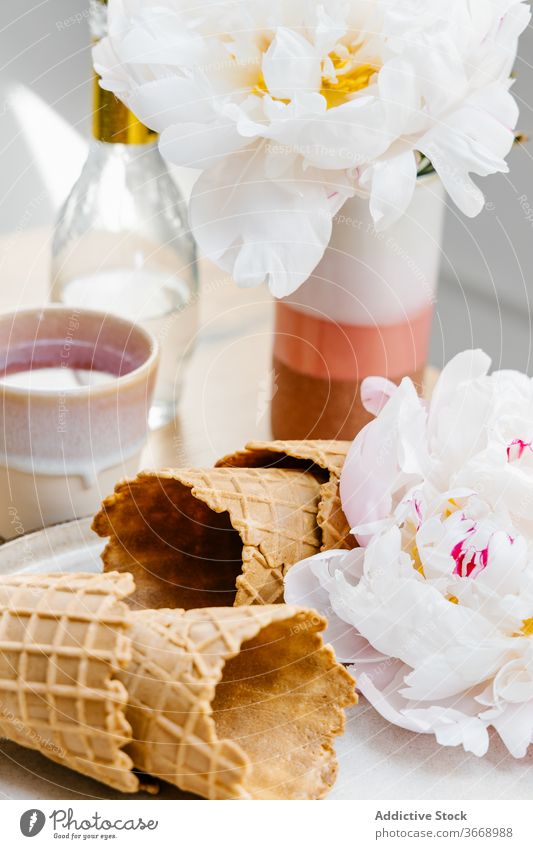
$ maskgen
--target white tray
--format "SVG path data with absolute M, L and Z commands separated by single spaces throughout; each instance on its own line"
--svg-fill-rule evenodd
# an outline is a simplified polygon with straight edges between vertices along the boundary
M 348 712 L 346 734 L 335 743 L 340 763 L 339 777 L 329 799 L 531 799 L 533 784 L 533 751 L 523 760 L 513 759 L 496 737 L 492 740 L 490 753 L 481 760 L 459 749 L 443 748 L 436 744 L 432 736 L 414 734 L 392 726 L 380 717 L 368 704 L 361 700 L 360 705 Z M 101 571 L 100 555 L 104 543 L 90 529 L 91 519 L 84 519 L 37 532 L 0 546 L 0 573 L 62 571 Z M 124 798 L 121 794 L 65 768 L 55 765 L 39 754 L 6 741 L 0 741 L 0 798 L 17 799 L 49 799 Z M 191 798 L 166 783 L 157 798 Z

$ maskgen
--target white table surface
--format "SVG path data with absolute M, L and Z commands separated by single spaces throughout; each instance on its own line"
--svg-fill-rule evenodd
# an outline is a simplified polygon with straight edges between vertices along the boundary
M 210 465 L 217 458 L 241 446 L 251 438 L 269 438 L 268 406 L 263 402 L 270 377 L 270 352 L 273 306 L 266 290 L 238 290 L 227 276 L 207 264 L 202 264 L 201 323 L 197 348 L 189 367 L 179 419 L 152 437 L 143 461 L 148 466 Z M 521 760 L 513 759 L 495 736 L 488 755 L 482 760 L 457 748 L 444 748 L 436 744 L 432 736 L 414 734 L 389 725 L 364 700 L 348 712 L 346 734 L 336 742 L 341 768 L 331 799 L 530 799 L 533 794 L 533 751 Z M 47 298 L 50 234 L 47 230 L 16 232 L 0 239 L 0 310 L 43 303 Z M 116 797 L 89 779 L 62 770 L 63 779 L 53 782 L 42 778 L 44 758 L 35 753 L 4 742 L 0 748 L 0 798 L 66 798 L 106 797 Z M 172 789 L 161 797 L 177 796 Z

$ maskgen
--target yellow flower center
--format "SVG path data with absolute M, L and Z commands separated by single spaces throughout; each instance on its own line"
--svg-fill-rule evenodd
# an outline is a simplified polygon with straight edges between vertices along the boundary
M 533 636 L 533 617 L 524 620 L 522 624 L 522 628 L 518 632 L 514 634 L 515 637 L 519 637 L 526 636 L 526 637 Z
M 355 57 L 355 51 L 349 49 L 346 56 L 342 57 L 335 52 L 329 55 L 336 73 L 330 77 L 322 76 L 322 86 L 320 92 L 326 99 L 328 109 L 338 106 L 345 102 L 350 95 L 367 87 L 375 74 L 379 71 L 379 67 L 369 63 L 357 64 Z
M 252 93 L 262 97 L 265 94 L 270 94 L 262 71 L 260 71 L 257 83 L 252 89 Z M 286 104 L 290 103 L 289 99 L 278 98 L 271 95 L 272 100 Z
M 415 544 L 411 550 L 411 555 L 413 563 L 413 568 L 418 572 L 425 578 L 425 575 L 423 566 L 418 549 Z
M 334 69 L 334 73 L 323 73 L 321 82 L 320 93 L 326 100 L 328 109 L 336 107 L 347 101 L 351 95 L 367 87 L 375 74 L 380 70 L 378 64 L 364 63 L 358 64 L 355 57 L 360 45 L 355 45 L 348 48 L 343 48 L 343 56 L 334 51 L 329 56 Z M 261 97 L 270 93 L 262 71 L 260 71 L 256 84 L 252 88 L 252 93 Z M 279 98 L 271 95 L 273 100 L 286 104 L 290 104 L 290 99 Z M 269 46 L 265 41 L 265 53 Z
M 453 498 L 451 498 L 448 502 L 449 506 L 444 512 L 444 519 L 448 518 L 459 509 L 459 506 Z
M 424 569 L 416 543 L 411 549 L 411 555 L 413 568 L 418 572 L 425 578 L 425 574 Z M 447 600 L 451 603 L 458 605 L 460 600 L 455 596 L 451 594 L 447 596 Z M 533 635 L 533 619 L 528 621 L 532 622 L 531 623 L 531 632 Z
M 424 569 L 422 564 L 417 546 L 415 545 L 411 550 L 411 555 L 413 563 L 413 568 L 418 572 L 425 578 L 425 574 Z M 447 600 L 452 603 L 457 605 L 459 604 L 459 600 L 456 596 L 452 595 L 448 595 Z M 533 635 L 533 620 L 532 618 L 531 623 L 532 632 Z

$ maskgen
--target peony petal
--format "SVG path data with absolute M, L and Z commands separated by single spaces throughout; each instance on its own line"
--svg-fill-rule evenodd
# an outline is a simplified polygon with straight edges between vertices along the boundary
M 131 79 L 127 69 L 125 68 L 117 54 L 114 40 L 107 38 L 98 42 L 92 49 L 92 55 L 95 72 L 101 77 L 101 84 L 103 88 L 117 93 L 117 95 L 128 91 L 131 85 Z
M 401 136 L 405 133 L 409 134 L 414 131 L 414 126 L 420 121 L 421 107 L 421 79 L 412 63 L 399 57 L 394 57 L 385 63 L 379 72 L 378 81 L 379 95 L 385 106 L 386 121 L 394 138 Z
M 439 744 L 446 746 L 457 746 L 462 745 L 465 751 L 470 752 L 478 757 L 482 757 L 487 753 L 489 745 L 489 738 L 487 728 L 487 723 L 477 716 L 469 716 L 457 710 L 432 706 L 431 708 L 419 709 L 409 709 L 405 711 L 406 717 L 425 724 L 429 733 L 433 731 Z
M 385 684 L 366 672 L 360 672 L 357 667 L 350 669 L 357 680 L 357 688 L 380 714 L 388 721 L 398 726 L 417 733 L 433 733 L 441 745 L 452 746 L 463 745 L 464 749 L 480 757 L 487 753 L 489 742 L 487 728 L 488 722 L 474 715 L 470 715 L 454 708 L 435 706 L 427 708 L 415 708 L 401 694 L 401 683 L 408 669 L 398 661 L 388 670 L 389 681 Z
M 410 559 L 401 549 L 401 536 L 396 527 L 372 541 L 366 551 L 364 578 L 355 586 L 350 585 L 342 574 L 337 573 L 335 585 L 330 589 L 331 604 L 336 613 L 352 625 L 381 653 L 398 658 L 412 668 L 406 680 L 407 688 L 403 694 L 408 698 L 418 700 L 436 700 L 454 695 L 494 674 L 505 660 L 514 639 L 495 636 L 493 623 L 477 612 L 464 606 L 450 603 L 437 588 L 423 578 L 413 567 Z
M 321 96 L 322 106 L 321 114 L 309 118 L 305 125 L 302 141 L 302 152 L 308 165 L 329 170 L 360 168 L 384 153 L 393 141 L 394 134 L 386 128 L 383 104 L 371 95 L 364 95 L 328 110 L 325 99 Z
M 383 377 L 368 377 L 363 380 L 360 391 L 361 401 L 365 409 L 370 413 L 375 416 L 379 414 L 390 399 L 397 389 L 397 384 Z
M 448 478 L 451 472 L 458 471 L 467 458 L 484 446 L 485 425 L 488 421 L 493 395 L 490 384 L 481 381 L 490 368 L 490 358 L 480 350 L 462 352 L 452 359 L 443 370 L 432 393 L 428 422 L 428 435 L 429 449 L 441 457 Z
M 139 119 L 159 132 L 178 124 L 203 123 L 208 124 L 214 121 L 217 116 L 213 106 L 213 100 L 209 89 L 196 80 L 180 78 L 173 76 L 145 83 L 134 90 L 128 97 L 129 106 Z
M 174 125 L 163 131 L 160 136 L 159 145 L 161 153 L 168 161 L 180 166 L 203 170 L 215 166 L 229 155 L 250 147 L 250 140 L 242 137 L 236 131 L 235 124 L 229 121 L 216 120 L 211 123 L 184 123 L 180 125 Z
M 376 419 L 364 428 L 357 436 L 348 454 L 340 479 L 340 491 L 343 509 L 351 527 L 356 529 L 365 524 L 383 519 L 391 513 L 395 494 L 416 481 L 414 475 L 419 475 L 426 462 L 424 451 L 425 410 L 413 384 L 409 379 L 404 379 Z M 368 540 L 358 536 L 359 544 L 366 544 Z M 405 471 L 401 466 L 405 460 Z
M 397 689 L 398 679 L 402 679 L 405 669 L 404 665 L 396 661 L 393 667 L 395 674 L 392 684 L 384 691 L 380 690 L 374 683 L 371 676 L 365 672 L 361 673 L 356 666 L 348 668 L 357 680 L 357 688 L 384 719 L 404 729 L 419 733 L 425 733 L 428 729 L 427 724 L 415 716 L 408 716 L 405 712 L 407 704 Z
M 329 188 L 310 171 L 304 180 L 301 173 L 276 184 L 264 178 L 267 161 L 264 148 L 260 145 L 233 155 L 203 174 L 195 184 L 190 207 L 190 220 L 199 244 L 204 253 L 233 275 L 237 285 L 248 287 L 261 284 L 266 278 L 275 297 L 287 296 L 307 279 L 322 257 L 331 234 L 333 212 L 346 190 L 344 183 L 338 189 L 339 200 L 332 204 Z
M 527 753 L 529 746 L 533 741 L 533 700 L 520 704 L 508 704 L 500 715 L 489 720 L 514 758 L 523 758 Z
M 303 91 L 314 92 L 320 88 L 321 74 L 320 56 L 312 44 L 305 38 L 295 31 L 282 27 L 278 27 L 276 34 L 264 56 L 262 64 L 263 75 L 268 92 L 272 97 L 282 99 L 292 99 L 297 92 Z
M 152 66 L 161 66 L 164 76 L 169 66 L 183 66 L 194 67 L 213 59 L 213 47 L 210 51 L 205 39 L 191 28 L 186 27 L 178 9 L 164 8 L 163 3 L 150 7 L 139 6 L 134 12 L 117 13 L 116 4 L 112 2 L 109 6 L 108 19 L 108 26 L 110 37 L 114 42 L 121 62 L 131 68 L 135 66 L 144 66 L 147 70 Z M 126 16 L 127 26 L 124 25 Z
M 478 627 L 480 621 L 469 611 L 464 625 L 450 623 L 442 637 L 432 642 L 433 651 L 430 655 L 426 646 L 419 654 L 426 656 L 416 662 L 416 667 L 406 679 L 407 686 L 401 693 L 410 700 L 435 702 L 458 694 L 476 685 L 495 674 L 508 656 L 509 646 L 502 640 L 490 640 L 493 629 Z M 437 629 L 447 622 L 441 611 L 431 609 L 431 613 Z M 442 600 L 452 608 L 460 607 Z M 479 639 L 479 644 L 472 644 L 474 639 Z M 365 628 L 361 631 L 368 638 Z
M 364 171 L 361 178 L 361 185 L 370 190 L 370 212 L 378 230 L 384 229 L 399 219 L 407 210 L 412 199 L 415 188 L 417 176 L 417 166 L 414 151 L 407 151 L 399 155 L 384 159 Z
M 480 42 L 478 49 L 472 54 L 472 66 L 474 70 L 472 81 L 476 89 L 495 79 L 508 79 L 512 72 L 516 59 L 518 44 L 518 38 L 526 28 L 531 18 L 529 4 L 513 0 L 504 3 L 487 26 L 485 38 Z M 480 27 L 475 27 L 478 32 Z
M 452 113 L 445 121 L 434 127 L 419 140 L 419 150 L 429 158 L 453 200 L 466 215 L 473 216 L 478 214 L 484 203 L 483 194 L 470 179 L 469 174 L 473 173 L 483 176 L 499 172 L 505 173 L 509 170 L 504 159 L 514 143 L 514 129 L 518 113 L 511 95 L 504 87 L 493 88 L 493 96 L 504 100 L 504 109 L 498 111 L 498 118 L 494 117 L 487 105 L 489 93 L 482 95 L 476 94 L 461 107 Z M 508 126 L 502 122 L 502 111 L 511 122 Z
M 328 551 L 310 558 L 295 565 L 285 575 L 285 603 L 312 608 L 328 620 L 328 626 L 324 634 L 324 640 L 333 646 L 338 660 L 343 663 L 353 663 L 357 657 L 364 656 L 369 647 L 367 641 L 359 635 L 355 629 L 337 616 L 331 605 L 328 588 L 333 581 L 332 572 L 335 568 L 342 568 L 342 562 L 346 557 L 346 551 Z M 374 658 L 376 653 L 372 652 Z

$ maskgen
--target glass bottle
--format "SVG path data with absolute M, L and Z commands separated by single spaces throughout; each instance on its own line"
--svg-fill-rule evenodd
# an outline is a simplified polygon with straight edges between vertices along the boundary
M 59 215 L 55 229 L 52 252 L 52 300 L 76 307 L 110 311 L 137 322 L 152 332 L 160 342 L 161 358 L 154 402 L 150 415 L 150 426 L 158 427 L 174 418 L 182 384 L 184 366 L 192 351 L 198 323 L 198 285 L 195 242 L 188 227 L 185 203 L 158 149 L 157 135 L 146 127 L 110 92 L 104 91 L 95 75 L 93 101 L 93 134 L 86 162 Z M 107 23 L 107 0 L 91 0 L 90 12 L 91 35 L 95 41 L 105 35 Z

